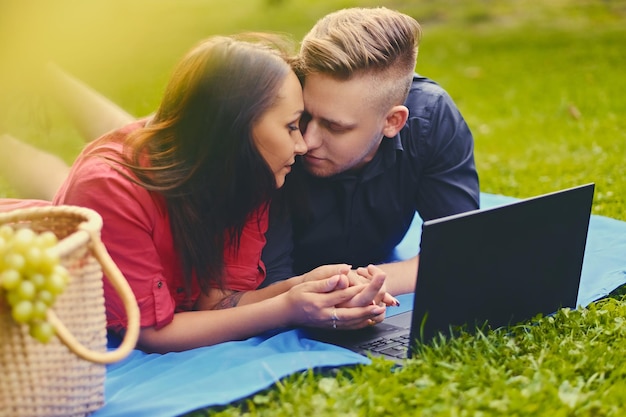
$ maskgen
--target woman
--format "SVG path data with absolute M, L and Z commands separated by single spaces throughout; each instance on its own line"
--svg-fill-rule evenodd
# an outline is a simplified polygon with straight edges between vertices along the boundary
M 381 321 L 386 308 L 373 302 L 384 283 L 384 274 L 375 268 L 368 271 L 369 284 L 350 286 L 347 279 L 349 265 L 329 265 L 262 289 L 256 289 L 266 275 L 260 256 L 268 220 L 268 204 L 276 189 L 282 186 L 296 156 L 307 151 L 298 127 L 303 105 L 300 83 L 282 55 L 268 45 L 215 36 L 192 49 L 176 67 L 154 117 L 135 122 L 103 136 L 86 147 L 73 165 L 68 177 L 55 196 L 54 203 L 84 206 L 96 210 L 103 218 L 102 240 L 133 289 L 141 311 L 141 330 L 138 344 L 143 350 L 158 352 L 178 351 L 251 336 L 270 329 L 296 325 L 356 328 Z M 119 334 L 124 332 L 126 318 L 119 300 L 110 285 L 104 281 L 108 327 Z

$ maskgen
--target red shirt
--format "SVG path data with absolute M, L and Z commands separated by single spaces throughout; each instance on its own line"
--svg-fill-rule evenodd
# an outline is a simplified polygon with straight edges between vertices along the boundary
M 140 326 L 160 329 L 171 322 L 176 312 L 191 310 L 200 293 L 199 285 L 194 280 L 192 292 L 188 297 L 184 289 L 183 275 L 180 261 L 174 246 L 165 200 L 160 194 L 146 190 L 125 178 L 118 170 L 133 175 L 126 169 L 100 157 L 105 155 L 119 160 L 117 152 L 121 151 L 124 138 L 133 131 L 144 126 L 146 121 L 140 121 L 108 134 L 87 146 L 76 160 L 67 179 L 55 196 L 54 204 L 67 204 L 91 208 L 103 217 L 102 239 L 111 257 L 128 281 L 136 297 L 141 315 Z M 224 283 L 226 289 L 244 291 L 256 289 L 265 277 L 265 267 L 260 258 L 268 225 L 268 211 L 264 208 L 252 213 L 243 231 L 238 252 L 229 247 L 224 253 L 225 271 Z M 104 292 L 108 327 L 118 332 L 126 327 L 126 315 L 121 301 L 110 284 L 104 279 Z

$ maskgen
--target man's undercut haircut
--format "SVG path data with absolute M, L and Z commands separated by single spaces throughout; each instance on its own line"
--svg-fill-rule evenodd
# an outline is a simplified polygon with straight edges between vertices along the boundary
M 419 43 L 421 38 L 421 28 L 418 22 L 408 15 L 382 7 L 377 8 L 348 8 L 330 14 L 320 19 L 303 40 L 295 67 L 297 73 L 304 81 L 309 74 L 323 74 L 339 80 L 347 80 L 362 76 L 372 76 L 376 82 L 373 94 L 382 99 L 379 105 L 389 107 L 403 103 L 407 96 L 415 68 Z

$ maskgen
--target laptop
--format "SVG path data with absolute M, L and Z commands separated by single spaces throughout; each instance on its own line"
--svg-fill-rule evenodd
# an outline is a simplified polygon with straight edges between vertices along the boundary
M 576 308 L 579 287 L 595 185 L 591 183 L 491 208 L 481 209 L 424 222 L 420 242 L 420 258 L 412 310 L 387 318 L 384 322 L 372 327 L 356 330 L 310 329 L 309 333 L 312 338 L 345 347 L 361 354 L 386 357 L 397 362 L 412 356 L 417 343 L 427 343 L 439 334 L 449 336 L 460 328 L 470 333 L 478 329 L 495 329 L 530 320 L 538 314 L 549 315 L 562 308 Z

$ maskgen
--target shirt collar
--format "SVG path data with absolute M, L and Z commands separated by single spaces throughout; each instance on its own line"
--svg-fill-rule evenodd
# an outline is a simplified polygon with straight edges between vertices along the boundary
M 369 180 L 381 174 L 391 167 L 395 164 L 399 156 L 398 154 L 403 151 L 403 146 L 400 137 L 399 133 L 392 138 L 384 137 L 373 159 L 366 165 L 361 173 L 361 179 L 365 181 Z

